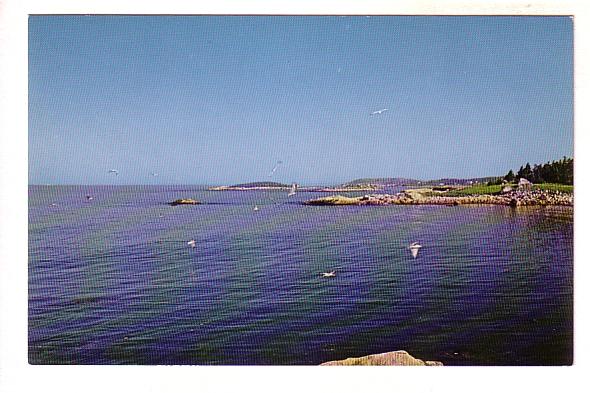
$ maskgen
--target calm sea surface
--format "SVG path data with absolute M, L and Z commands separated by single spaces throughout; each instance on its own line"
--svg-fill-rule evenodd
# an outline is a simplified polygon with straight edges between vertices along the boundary
M 570 365 L 573 356 L 573 208 L 558 207 L 512 209 L 501 206 L 340 206 L 304 206 L 297 202 L 326 194 L 299 193 L 289 198 L 286 192 L 216 192 L 189 186 L 29 186 L 29 361 L 33 364 L 184 364 L 209 365 L 312 365 L 327 361 L 403 349 L 419 359 L 439 360 L 448 365 Z M 196 198 L 206 204 L 171 207 L 165 203 L 178 198 Z M 414 260 L 407 246 L 415 240 L 424 246 Z M 320 273 L 336 270 L 336 277 L 323 278 Z M 194 238 L 196 248 L 186 245 Z

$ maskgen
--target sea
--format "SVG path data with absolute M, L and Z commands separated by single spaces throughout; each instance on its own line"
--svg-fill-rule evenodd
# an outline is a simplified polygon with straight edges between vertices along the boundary
M 573 207 L 437 206 L 306 206 L 302 201 L 330 194 L 301 191 L 290 197 L 286 191 L 210 191 L 200 186 L 29 186 L 28 355 L 30 364 L 99 365 L 307 365 L 404 349 L 418 359 L 440 361 L 450 366 L 571 365 L 573 359 Z M 179 198 L 195 198 L 203 204 L 171 206 L 166 203 Z M 423 245 L 415 259 L 408 247 L 413 241 Z

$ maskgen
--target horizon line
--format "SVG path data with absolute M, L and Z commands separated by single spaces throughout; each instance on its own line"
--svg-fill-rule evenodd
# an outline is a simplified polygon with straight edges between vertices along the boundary
M 266 181 L 260 180 L 258 181 L 248 181 L 230 184 L 226 183 L 126 183 L 122 184 L 104 183 L 28 183 L 28 186 L 206 186 L 210 187 L 225 186 L 229 186 L 254 183 L 263 183 L 267 182 L 287 185 L 292 183 L 286 183 L 275 181 Z M 354 181 L 365 179 L 400 179 L 418 182 L 431 182 L 441 180 L 456 180 L 465 181 L 481 179 L 496 178 L 500 178 L 504 176 L 480 176 L 478 177 L 467 177 L 463 178 L 459 177 L 443 177 L 431 179 L 423 179 L 399 177 L 361 177 L 349 181 L 337 183 L 321 182 L 323 183 L 296 183 L 302 186 L 338 186 L 347 184 Z

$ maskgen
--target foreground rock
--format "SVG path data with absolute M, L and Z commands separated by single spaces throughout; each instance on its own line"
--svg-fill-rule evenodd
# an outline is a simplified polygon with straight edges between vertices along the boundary
M 200 202 L 196 200 L 192 199 L 178 199 L 174 201 L 169 203 L 169 205 L 173 206 L 182 205 L 195 205 L 200 204 Z
M 344 360 L 332 361 L 320 364 L 323 366 L 342 366 L 365 365 L 390 366 L 443 366 L 443 363 L 436 361 L 424 361 L 413 357 L 405 351 L 394 351 L 379 354 L 375 354 L 356 358 L 348 358 Z
M 431 196 L 426 196 L 424 192 L 416 192 L 420 190 L 409 190 L 394 195 L 388 194 L 377 194 L 367 195 L 360 197 L 347 197 L 339 195 L 319 198 L 304 202 L 304 204 L 311 205 L 423 205 L 444 205 L 451 206 L 467 204 L 488 204 L 512 206 L 544 206 L 548 205 L 573 206 L 573 194 L 566 193 L 555 191 L 543 191 L 539 190 L 527 191 L 521 191 L 521 190 L 508 192 L 498 195 L 480 195 L 460 196 L 456 197 L 439 195 Z

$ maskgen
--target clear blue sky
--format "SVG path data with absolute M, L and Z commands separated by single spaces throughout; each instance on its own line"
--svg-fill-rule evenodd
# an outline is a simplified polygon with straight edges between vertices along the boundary
M 337 183 L 361 177 L 406 177 L 424 179 L 501 175 L 527 162 L 534 164 L 573 155 L 573 22 L 567 17 L 304 17 L 31 16 L 29 20 L 29 183 L 39 184 L 219 184 L 266 180 L 308 184 Z M 283 162 L 272 177 L 268 175 L 279 159 Z M 106 173 L 110 168 L 120 170 L 120 176 Z M 389 110 L 373 117 L 370 113 L 385 108 Z

